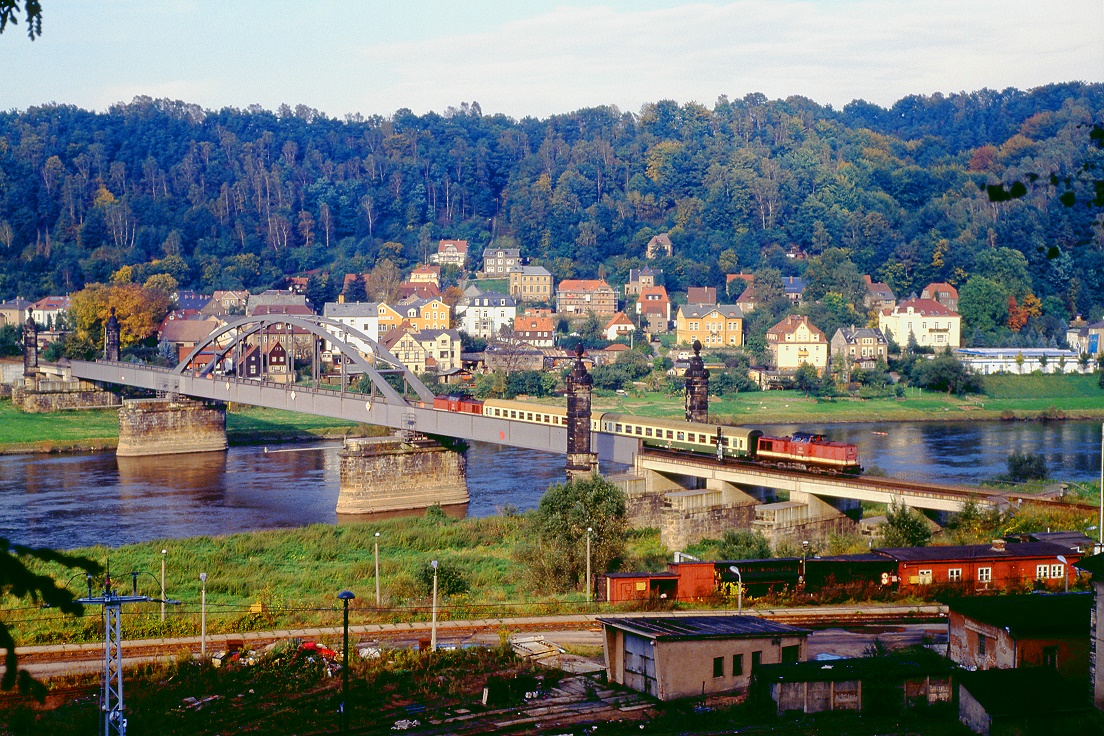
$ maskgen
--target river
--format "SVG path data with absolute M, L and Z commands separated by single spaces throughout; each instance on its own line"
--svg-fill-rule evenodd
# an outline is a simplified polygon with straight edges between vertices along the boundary
M 306 446 L 234 447 L 226 452 L 146 458 L 116 458 L 113 452 L 49 455 L 0 455 L 0 536 L 25 545 L 70 548 L 100 544 L 110 546 L 151 540 L 338 522 L 335 509 L 338 492 L 339 443 Z M 990 421 L 970 423 L 935 422 L 762 426 L 768 432 L 819 431 L 836 440 L 857 443 L 863 464 L 901 478 L 970 483 L 988 479 L 1005 470 L 1005 459 L 1010 451 L 1043 452 L 1053 478 L 1076 481 L 1092 480 L 1099 475 L 1101 424 L 1087 421 L 1031 422 Z M 468 452 L 469 516 L 487 516 L 510 506 L 523 510 L 534 508 L 548 486 L 563 479 L 563 456 L 473 442 Z

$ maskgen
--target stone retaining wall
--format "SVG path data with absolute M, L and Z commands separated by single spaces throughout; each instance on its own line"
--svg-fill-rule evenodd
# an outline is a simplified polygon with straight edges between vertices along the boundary
M 218 451 L 226 450 L 225 405 L 182 399 L 174 400 L 158 399 L 126 400 L 119 412 L 120 432 L 117 454 L 124 457 Z
M 427 508 L 434 505 L 446 506 L 469 503 L 469 496 L 466 481 L 466 459 L 463 454 L 450 450 L 431 440 L 405 441 L 397 436 L 349 441 L 340 453 L 340 491 L 336 510 L 338 514 L 362 514 Z
M 12 387 L 12 399 L 14 404 L 29 413 L 43 413 L 67 410 L 106 408 L 120 406 L 121 401 L 118 395 L 98 388 L 91 384 L 83 381 L 46 381 L 33 388 L 18 384 Z

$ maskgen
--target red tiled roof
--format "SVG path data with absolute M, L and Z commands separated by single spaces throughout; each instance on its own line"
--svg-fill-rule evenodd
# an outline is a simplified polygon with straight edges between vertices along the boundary
M 550 317 L 537 316 L 539 317 L 520 316 L 514 318 L 513 328 L 515 332 L 523 331 L 538 332 L 547 332 L 551 333 L 555 330 L 553 319 Z
M 558 290 L 569 292 L 573 291 L 578 292 L 592 292 L 601 289 L 612 290 L 606 281 L 598 279 L 596 280 L 565 280 L 560 283 Z
M 603 329 L 603 330 L 607 330 L 616 325 L 627 325 L 635 328 L 634 323 L 622 312 L 618 312 L 607 322 Z
M 922 299 L 934 299 L 938 293 L 947 293 L 952 299 L 958 299 L 958 292 L 952 285 L 942 282 L 933 282 L 923 289 L 921 296 Z
M 790 315 L 768 330 L 766 334 L 769 340 L 772 337 L 777 340 L 782 336 L 792 333 L 802 324 L 806 324 L 811 334 L 819 337 L 819 342 L 827 342 L 825 334 L 818 328 L 809 321 L 807 316 L 799 315 Z
M 464 240 L 453 240 L 443 239 L 439 241 L 438 252 L 440 253 L 445 251 L 449 245 L 453 246 L 457 252 L 462 252 L 466 253 L 468 249 L 468 241 Z

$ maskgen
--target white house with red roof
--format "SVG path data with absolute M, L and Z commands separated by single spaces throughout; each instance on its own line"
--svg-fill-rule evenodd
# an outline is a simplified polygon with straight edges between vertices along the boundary
M 606 340 L 615 340 L 619 337 L 635 332 L 636 327 L 632 321 L 622 312 L 617 312 L 606 324 L 603 328 L 602 333 Z
M 898 303 L 893 309 L 882 309 L 879 314 L 879 328 L 885 336 L 903 348 L 909 344 L 910 334 L 918 346 L 939 349 L 948 348 L 957 348 L 961 346 L 961 318 L 959 314 L 933 299 L 911 298 Z
M 469 244 L 467 240 L 459 240 L 443 239 L 439 241 L 438 250 L 436 254 L 431 255 L 431 261 L 436 264 L 441 265 L 455 265 L 463 269 L 466 264 L 469 248 Z
M 67 314 L 70 306 L 70 300 L 68 296 L 47 296 L 35 302 L 29 310 L 29 314 L 36 324 L 49 328 L 57 328 L 59 318 Z

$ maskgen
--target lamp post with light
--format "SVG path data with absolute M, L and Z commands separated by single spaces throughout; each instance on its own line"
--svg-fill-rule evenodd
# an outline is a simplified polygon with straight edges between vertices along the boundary
M 1065 556 L 1059 555 L 1056 559 L 1063 565 L 1064 592 L 1069 593 L 1069 564 Z
M 350 590 L 342 590 L 337 596 L 343 603 L 343 631 L 344 635 L 343 642 L 343 693 L 341 707 L 341 730 L 345 733 L 348 729 L 348 701 L 349 679 L 349 601 L 356 598 Z
M 380 581 L 379 560 L 379 544 L 380 532 L 376 531 L 374 537 L 374 552 L 375 574 L 375 596 L 377 609 L 381 604 Z
M 742 612 L 742 576 L 738 567 L 734 566 L 730 566 L 729 569 L 731 572 L 735 573 L 738 579 L 738 612 Z
M 165 557 L 167 550 L 162 548 L 161 553 L 161 581 L 160 579 L 161 589 L 160 622 L 164 623 L 166 619 L 165 586 L 165 573 L 166 569 Z
M 433 569 L 432 609 L 431 638 L 431 651 L 436 651 L 437 647 L 437 608 L 438 574 L 438 560 L 432 560 L 431 565 Z
M 206 594 L 205 585 L 207 578 L 206 572 L 201 572 L 199 576 L 201 583 L 201 657 L 206 658 L 207 643 L 206 634 Z

